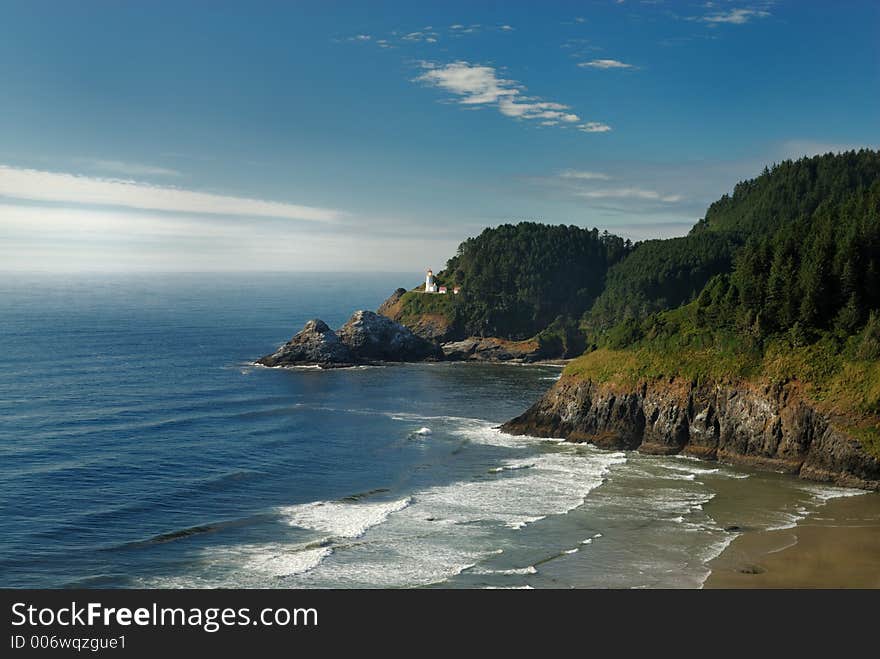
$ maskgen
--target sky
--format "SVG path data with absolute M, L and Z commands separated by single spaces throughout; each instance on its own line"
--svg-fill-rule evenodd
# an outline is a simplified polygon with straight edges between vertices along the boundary
M 880 144 L 880 2 L 797 0 L 510 2 L 131 2 L 0 1 L 0 270 L 95 271 L 415 271 L 442 267 L 461 241 L 490 225 L 527 220 L 595 227 L 636 240 L 685 234 L 712 201 L 775 161 Z

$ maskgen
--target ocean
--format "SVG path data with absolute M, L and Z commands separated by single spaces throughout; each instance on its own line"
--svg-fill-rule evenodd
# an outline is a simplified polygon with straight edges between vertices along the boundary
M 787 528 L 816 513 L 828 499 L 861 493 L 792 478 L 678 457 L 657 457 L 503 434 L 495 428 L 530 405 L 561 375 L 558 366 L 448 363 L 395 365 L 328 370 L 256 368 L 252 360 L 275 349 L 315 316 L 339 327 L 355 309 L 374 309 L 397 287 L 418 284 L 420 274 L 1 274 L 0 283 L 0 587 L 219 587 L 442 588 L 700 587 L 710 572 L 707 566 L 743 529 Z

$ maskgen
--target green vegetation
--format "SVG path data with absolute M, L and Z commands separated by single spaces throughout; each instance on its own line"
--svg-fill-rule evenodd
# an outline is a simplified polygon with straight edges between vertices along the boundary
M 400 302 L 403 313 L 400 322 L 407 324 L 407 320 L 411 320 L 417 316 L 430 315 L 439 315 L 451 320 L 454 316 L 457 297 L 451 294 L 426 294 L 416 291 L 409 291 L 402 296 Z
M 595 229 L 589 230 L 574 226 L 549 226 L 531 221 L 484 230 L 478 237 L 465 240 L 438 278 L 442 283 L 462 285 L 461 301 L 455 307 L 457 321 L 465 334 L 520 339 L 531 337 L 559 319 L 577 319 L 591 306 L 604 287 L 605 275 L 609 268 L 628 254 L 631 249 L 629 241 Z
M 720 233 L 714 234 L 703 233 L 664 240 L 651 240 L 639 243 L 628 257 L 608 270 L 605 288 L 583 320 L 584 328 L 590 333 L 607 329 L 623 321 L 641 318 L 653 312 L 678 306 L 695 298 L 712 276 L 729 271 L 732 263 L 733 254 L 740 241 L 737 235 Z

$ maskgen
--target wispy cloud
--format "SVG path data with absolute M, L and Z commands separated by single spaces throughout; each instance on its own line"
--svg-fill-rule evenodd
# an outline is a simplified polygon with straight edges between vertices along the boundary
M 565 179 L 582 180 L 599 180 L 606 181 L 611 179 L 611 177 L 604 173 L 591 171 L 566 169 L 560 172 L 558 177 Z
M 576 193 L 577 196 L 592 199 L 634 199 L 654 201 L 660 201 L 666 203 L 675 203 L 682 200 L 682 195 L 665 195 L 654 190 L 640 188 L 629 187 L 625 188 L 601 189 L 580 192 Z
M 591 121 L 577 126 L 579 130 L 590 133 L 602 133 L 611 131 L 612 127 L 604 123 Z
M 437 32 L 433 32 L 429 27 L 420 31 L 416 31 L 404 34 L 401 39 L 406 42 L 416 42 L 435 43 L 438 41 L 439 35 Z
M 0 270 L 93 271 L 172 271 L 301 270 L 305 271 L 374 270 L 377 263 L 392 263 L 396 269 L 418 272 L 425 263 L 436 262 L 438 255 L 453 254 L 461 236 L 447 236 L 398 219 L 387 231 L 376 218 L 370 218 L 369 227 L 352 225 L 351 230 L 339 231 L 336 226 L 322 223 L 299 223 L 267 218 L 227 221 L 212 217 L 103 208 L 91 209 L 5 203 L 0 200 Z
M 629 69 L 634 68 L 634 65 L 613 59 L 594 59 L 594 60 L 579 63 L 578 66 L 584 68 L 609 69 Z
M 480 24 L 472 24 L 468 25 L 460 24 L 454 24 L 449 26 L 450 33 L 454 36 L 461 36 L 467 34 L 474 34 L 480 31 L 483 26 Z
M 126 162 L 115 160 L 110 160 L 87 158 L 78 158 L 74 160 L 78 163 L 100 171 L 129 176 L 147 176 L 178 177 L 182 175 L 180 171 L 168 168 L 144 164 Z
M 0 165 L 0 197 L 22 200 L 84 205 L 111 206 L 169 212 L 216 215 L 268 217 L 319 222 L 336 222 L 346 215 L 340 210 L 200 192 L 170 187 L 163 187 L 132 181 L 98 178 Z
M 544 126 L 575 124 L 583 120 L 568 105 L 525 95 L 525 87 L 518 82 L 500 77 L 494 67 L 458 61 L 443 65 L 426 62 L 420 64 L 425 71 L 414 80 L 418 82 L 445 90 L 456 96 L 459 104 L 471 106 L 491 105 L 496 107 L 505 116 L 525 120 L 538 120 Z M 602 132 L 611 128 L 597 122 L 588 122 L 578 127 L 589 132 Z
M 747 23 L 753 19 L 767 17 L 771 15 L 768 11 L 762 9 L 752 8 L 736 8 L 726 11 L 714 12 L 702 16 L 689 18 L 689 19 L 707 23 L 711 25 L 726 24 L 734 24 L 739 25 Z

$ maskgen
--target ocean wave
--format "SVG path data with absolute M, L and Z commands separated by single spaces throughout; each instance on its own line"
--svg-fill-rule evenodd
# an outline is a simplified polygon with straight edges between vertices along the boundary
M 273 514 L 285 525 L 315 536 L 311 542 L 256 544 L 203 551 L 197 586 L 228 582 L 232 574 L 239 584 L 290 587 L 402 587 L 442 583 L 467 570 L 489 569 L 479 563 L 498 553 L 498 534 L 506 529 L 520 529 L 553 515 L 565 514 L 582 504 L 593 490 L 601 486 L 612 469 L 627 462 L 626 454 L 571 444 L 543 446 L 533 439 L 505 435 L 486 422 L 454 417 L 443 417 L 452 435 L 464 441 L 530 450 L 531 457 L 500 461 L 496 468 L 504 477 L 488 478 L 484 475 L 419 489 L 404 497 L 388 500 L 372 499 L 379 492 L 371 491 L 332 501 L 320 501 L 277 507 Z M 501 574 L 519 575 L 532 574 L 535 566 L 509 568 Z M 416 415 L 420 422 L 427 417 Z
M 851 488 L 845 488 L 832 486 L 814 485 L 804 485 L 801 489 L 809 493 L 815 502 L 822 504 L 833 499 L 863 495 L 868 491 Z
M 468 572 L 481 575 L 502 575 L 507 576 L 536 574 L 538 569 L 534 566 L 530 565 L 523 568 L 496 569 L 476 567 L 469 569 Z
M 535 587 L 528 585 L 520 585 L 516 586 L 484 586 L 483 589 L 490 590 L 503 590 L 507 589 L 522 590 L 533 590 Z
M 342 538 L 356 538 L 362 536 L 369 529 L 384 522 L 388 516 L 409 506 L 413 500 L 410 496 L 389 502 L 365 503 L 338 501 L 321 501 L 297 505 L 280 507 L 277 511 L 288 525 L 331 534 L 332 536 Z
M 720 472 L 720 468 L 701 468 L 694 465 L 682 466 L 674 464 L 666 464 L 662 465 L 665 469 L 696 475 L 711 474 L 715 474 Z
M 488 473 L 502 473 L 508 471 L 516 471 L 533 468 L 535 466 L 534 463 L 510 463 L 498 467 L 490 468 Z
M 134 548 L 162 544 L 200 535 L 214 533 L 226 529 L 248 525 L 265 518 L 265 516 L 260 515 L 250 517 L 192 526 L 158 534 L 142 540 L 126 542 L 111 548 L 115 549 Z

